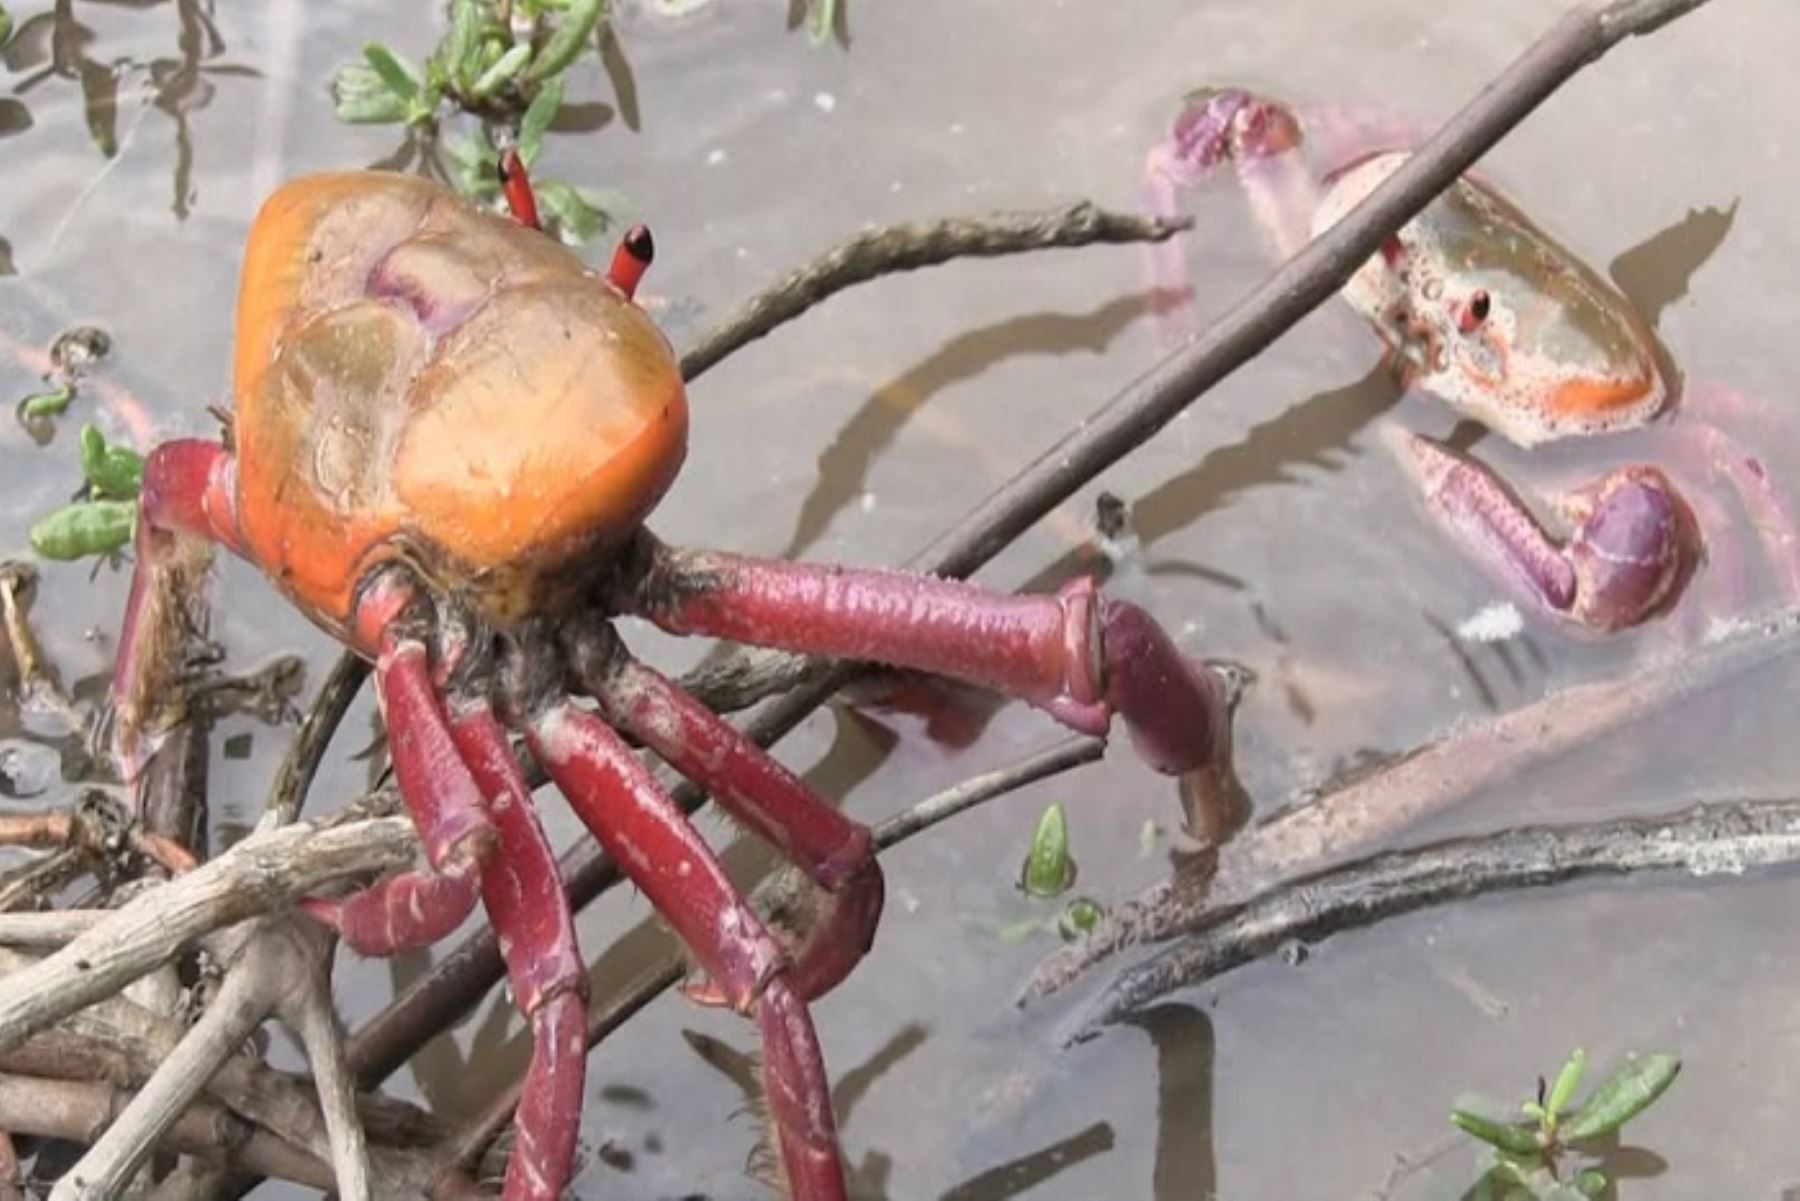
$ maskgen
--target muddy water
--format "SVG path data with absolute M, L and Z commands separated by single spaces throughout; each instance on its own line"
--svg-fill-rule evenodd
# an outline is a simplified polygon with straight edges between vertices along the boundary
M 1134 892 L 1164 869 L 1173 791 L 1124 754 L 923 835 L 890 858 L 890 908 L 874 954 L 818 1011 L 859 1197 L 1454 1197 L 1472 1180 L 1470 1153 L 1445 1140 L 1444 1108 L 1461 1091 L 1520 1097 L 1576 1043 L 1604 1063 L 1631 1049 L 1674 1048 L 1688 1065 L 1673 1095 L 1634 1129 L 1627 1196 L 1770 1195 L 1800 1182 L 1788 1118 L 1800 1102 L 1789 922 L 1796 880 L 1612 886 L 1482 902 L 1335 939 L 1298 966 L 1263 965 L 1176 997 L 1143 1022 L 1062 1056 L 1048 1049 L 1058 1003 L 1020 1016 L 1007 1002 L 1054 935 L 1008 940 L 997 932 L 1048 911 L 1018 897 L 1011 876 L 1038 810 L 1053 799 L 1068 806 L 1084 892 L 1103 898 Z M 1142 158 L 1187 88 L 1227 82 L 1430 127 L 1468 97 L 1564 7 L 1549 0 L 1516 3 L 977 5 L 851 5 L 851 49 L 811 49 L 775 3 L 627 7 L 618 24 L 627 73 L 587 69 L 571 82 L 590 131 L 552 140 L 543 172 L 621 189 L 656 230 L 662 254 L 646 288 L 676 343 L 684 345 L 758 287 L 864 223 L 1091 198 L 1129 205 Z M 1189 649 L 1246 663 L 1260 679 L 1242 714 L 1244 779 L 1263 812 L 1363 758 L 1419 744 L 1458 719 L 1522 704 L 1564 683 L 1618 674 L 1659 641 L 1695 633 L 1697 618 L 1599 644 L 1535 619 L 1510 643 L 1470 647 L 1453 630 L 1497 595 L 1422 518 L 1376 433 L 1384 419 L 1442 435 L 1454 420 L 1386 382 L 1367 331 L 1334 306 L 1322 311 L 1006 553 L 981 578 L 1001 587 L 1051 583 L 1077 563 L 1101 487 L 1125 499 L 1144 548 L 1111 583 L 1167 620 Z M 257 200 L 285 176 L 388 159 L 393 132 L 334 124 L 323 88 L 330 69 L 373 36 L 418 54 L 435 34 L 429 6 L 274 1 L 219 10 L 210 29 L 174 4 L 18 6 L 0 106 L 0 230 L 17 273 L 0 279 L 5 389 L 32 389 L 35 349 L 78 320 L 103 324 L 118 349 L 59 440 L 40 450 L 9 423 L 0 428 L 0 550 L 22 551 L 29 522 L 74 487 L 74 424 L 87 416 L 131 438 L 138 404 L 158 434 L 207 430 L 206 405 L 224 402 L 237 246 Z M 906 558 L 1161 353 L 1137 250 L 1107 249 L 949 267 L 866 287 L 736 356 L 697 386 L 690 464 L 655 524 L 667 539 L 872 564 Z M 1764 405 L 1755 443 L 1776 479 L 1795 479 L 1789 346 L 1800 316 L 1800 224 L 1792 215 L 1800 14 L 1779 0 L 1729 0 L 1625 49 L 1581 77 L 1485 162 L 1486 174 L 1650 309 L 1683 371 Z M 757 1135 L 737 1081 L 753 1039 L 744 1024 L 665 998 L 593 1057 L 581 1193 L 619 1198 L 752 1195 L 743 1167 Z M 1438 827 L 1477 828 L 1528 817 L 1671 807 L 1701 795 L 1780 793 L 1800 768 L 1785 720 L 1788 678 L 1772 670 L 1514 781 Z M 911 716 L 820 714 L 781 753 L 865 819 L 1058 737 L 1045 719 L 1012 707 L 963 750 L 932 744 Z M 127 579 L 120 571 L 51 566 L 41 586 L 44 639 L 71 681 L 104 673 Z M 474 1108 L 523 1054 L 516 1023 L 497 999 L 393 1085 L 450 1110 Z M 335 653 L 241 564 L 219 570 L 215 632 L 243 667 L 297 647 L 321 677 Z M 1202 320 L 1253 284 L 1266 267 L 1240 201 L 1223 178 L 1192 202 L 1201 230 L 1185 246 Z M 253 819 L 285 735 L 240 720 L 220 731 L 214 823 Z M 1634 435 L 1526 456 L 1486 440 L 1479 449 L 1533 490 L 1572 483 L 1595 464 L 1657 454 L 1656 437 Z M 620 895 L 594 908 L 582 931 L 602 992 L 648 953 L 641 902 Z M 1718 554 L 1697 585 L 1692 614 L 1736 612 L 1780 599 L 1757 557 Z M 348 795 L 366 780 L 367 704 L 347 724 L 317 796 Z M 341 1007 L 358 1023 L 418 964 L 344 968 Z M 633 634 L 634 644 L 677 667 L 701 650 Z M 557 838 L 572 836 L 567 815 L 546 797 Z

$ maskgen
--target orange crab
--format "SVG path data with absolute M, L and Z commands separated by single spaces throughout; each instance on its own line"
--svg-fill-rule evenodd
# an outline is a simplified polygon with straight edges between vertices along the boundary
M 708 979 L 692 995 L 754 1017 L 761 1031 L 769 1109 L 790 1188 L 801 1201 L 845 1196 L 827 1081 L 806 1003 L 838 983 L 870 947 L 885 891 L 868 834 L 689 694 L 627 653 L 609 622 L 634 615 L 665 629 L 940 672 L 1026 699 L 1074 728 L 1101 735 L 1117 713 L 1153 766 L 1172 775 L 1215 769 L 1229 752 L 1225 683 L 1209 669 L 1189 663 L 1147 614 L 1078 580 L 1053 596 L 1010 596 L 916 574 L 809 565 L 664 546 L 641 526 L 682 465 L 689 421 L 681 373 L 666 339 L 632 299 L 652 246 L 642 228 L 631 231 L 604 275 L 535 230 L 529 187 L 516 171 L 508 175 L 515 220 L 479 210 L 427 180 L 377 173 L 321 175 L 292 182 L 268 199 L 249 234 L 239 300 L 230 445 L 190 440 L 161 445 L 145 463 L 137 559 L 114 688 L 119 754 L 134 773 L 156 740 L 154 703 L 187 588 L 212 541 L 250 559 L 313 621 L 372 661 L 397 780 L 429 863 L 343 901 L 311 900 L 307 907 L 363 954 L 423 945 L 454 929 L 481 897 L 535 1040 L 505 1189 L 509 1198 L 556 1198 L 568 1179 L 584 1089 L 585 976 L 557 869 L 505 730 L 515 728 L 585 824 L 682 937 Z M 633 735 L 799 865 L 825 897 L 811 930 L 791 948 L 772 936 L 620 731 Z

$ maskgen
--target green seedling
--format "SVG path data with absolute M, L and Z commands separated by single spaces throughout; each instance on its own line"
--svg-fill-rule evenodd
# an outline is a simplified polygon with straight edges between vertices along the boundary
M 1069 848 L 1066 820 L 1061 804 L 1053 803 L 1042 814 L 1037 824 L 1021 877 L 1022 887 L 1028 895 L 1038 898 L 1052 898 L 1064 892 L 1074 883 L 1075 869 Z
M 1569 1106 L 1587 1068 L 1584 1051 L 1577 1049 L 1548 1088 L 1540 1078 L 1537 1099 L 1524 1103 L 1525 1122 L 1510 1122 L 1459 1108 L 1451 1110 L 1450 1122 L 1488 1147 L 1492 1158 L 1475 1195 L 1511 1201 L 1515 1198 L 1555 1201 L 1601 1196 L 1611 1185 L 1603 1169 L 1590 1164 L 1571 1171 L 1566 1159 L 1617 1133 L 1669 1089 L 1681 1067 L 1677 1057 L 1662 1052 L 1631 1059 L 1605 1080 L 1582 1105 L 1569 1113 Z

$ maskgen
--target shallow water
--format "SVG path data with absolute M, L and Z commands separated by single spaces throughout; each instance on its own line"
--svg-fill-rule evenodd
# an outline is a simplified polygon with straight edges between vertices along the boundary
M 1167 839 L 1141 854 L 1144 823 L 1175 824 L 1174 791 L 1123 753 L 920 836 L 889 857 L 890 905 L 874 954 L 816 1010 L 861 1198 L 1455 1197 L 1472 1181 L 1471 1153 L 1445 1140 L 1444 1109 L 1463 1090 L 1519 1099 L 1577 1043 L 1603 1064 L 1632 1049 L 1676 1049 L 1687 1064 L 1675 1091 L 1629 1134 L 1662 1160 L 1634 1157 L 1626 1197 L 1769 1196 L 1800 1182 L 1788 1121 L 1800 1101 L 1786 921 L 1794 878 L 1597 886 L 1483 901 L 1332 939 L 1297 967 L 1265 963 L 1175 997 L 1144 1023 L 1062 1055 L 1049 1048 L 1061 1000 L 1019 1015 L 1009 999 L 1055 936 L 1008 943 L 995 930 L 1037 913 L 1011 886 L 1035 816 L 1052 799 L 1067 805 L 1084 894 L 1131 894 L 1165 871 Z M 1143 156 L 1190 87 L 1229 82 L 1432 127 L 1550 24 L 1563 4 L 1319 3 L 949 4 L 852 5 L 850 49 L 812 49 L 775 4 L 627 5 L 617 24 L 630 87 L 589 64 L 570 83 L 598 130 L 551 140 L 541 172 L 621 189 L 657 231 L 660 255 L 645 291 L 679 347 L 779 274 L 867 223 L 1091 199 L 1131 205 Z M 1693 622 L 1596 643 L 1530 617 L 1522 639 L 1483 649 L 1447 634 L 1497 595 L 1422 517 L 1376 433 L 1384 416 L 1442 435 L 1455 420 L 1385 382 L 1373 338 L 1340 306 L 1327 306 L 1013 547 L 980 576 L 994 586 L 1049 585 L 1073 568 L 1102 488 L 1126 499 L 1145 551 L 1109 584 L 1164 617 L 1190 651 L 1242 661 L 1260 678 L 1240 717 L 1242 775 L 1263 813 L 1365 757 L 1414 747 L 1459 720 L 1612 674 Z M 338 126 L 323 86 L 369 37 L 422 54 L 439 19 L 424 6 L 275 1 L 215 12 L 220 47 L 177 4 L 64 4 L 62 36 L 117 80 L 110 110 L 94 67 L 49 76 L 54 23 L 20 3 L 0 108 L 0 229 L 18 273 L 0 279 L 1 380 L 17 395 L 37 385 L 33 352 L 77 320 L 103 325 L 116 349 L 50 448 L 0 423 L 0 552 L 23 552 L 28 524 L 74 488 L 73 430 L 88 416 L 126 438 L 135 396 L 160 434 L 208 430 L 207 405 L 225 402 L 237 249 L 257 201 L 283 177 L 380 161 L 396 149 L 392 129 Z M 948 266 L 859 289 L 735 356 L 696 385 L 690 462 L 654 524 L 665 539 L 868 564 L 903 560 L 1163 353 L 1135 247 Z M 1769 406 L 1758 447 L 1778 481 L 1800 466 L 1788 429 L 1792 331 L 1800 325 L 1800 223 L 1791 200 L 1800 12 L 1779 0 L 1734 0 L 1624 47 L 1579 77 L 1482 164 L 1486 175 L 1651 309 L 1683 370 Z M 665 997 L 592 1058 L 581 1193 L 626 1199 L 754 1194 L 743 1169 L 757 1131 L 723 1062 L 754 1048 L 747 1025 Z M 1771 670 L 1513 781 L 1432 828 L 1483 829 L 1523 818 L 1673 808 L 1700 796 L 1779 794 L 1800 762 L 1785 728 L 1786 671 Z M 783 744 L 781 755 L 866 820 L 1060 737 L 1045 718 L 1010 706 L 965 750 L 935 746 L 912 717 L 821 713 Z M 40 633 L 69 681 L 105 672 L 127 577 L 52 565 L 40 586 Z M 502 997 L 393 1083 L 450 1111 L 475 1108 L 525 1049 Z M 242 564 L 220 565 L 214 630 L 240 667 L 298 648 L 320 679 L 336 652 Z M 1240 200 L 1224 177 L 1192 202 L 1200 229 L 1184 246 L 1204 317 L 1245 292 L 1267 268 Z M 238 719 L 218 732 L 214 824 L 252 819 L 286 735 Z M 1534 488 L 1657 450 L 1646 433 L 1525 455 L 1485 440 L 1480 451 Z M 641 902 L 614 895 L 583 918 L 601 994 L 647 952 Z M 367 700 L 341 735 L 316 797 L 348 796 L 366 782 Z M 417 963 L 344 965 L 341 1008 L 357 1025 Z M 1733 599 L 1703 572 L 1692 611 L 1753 608 L 1779 599 L 1753 554 Z M 679 668 L 703 649 L 632 633 L 634 645 Z M 246 732 L 249 757 L 226 758 L 225 741 Z M 545 798 L 559 840 L 573 822 Z

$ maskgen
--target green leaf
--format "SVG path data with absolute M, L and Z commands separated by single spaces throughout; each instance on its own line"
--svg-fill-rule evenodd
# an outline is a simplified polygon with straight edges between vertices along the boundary
M 526 75 L 527 83 L 554 78 L 564 72 L 581 52 L 607 8 L 606 0 L 573 0 Z
M 423 82 L 416 68 L 379 42 L 369 42 L 363 48 L 364 55 L 369 64 L 393 94 L 403 101 L 411 101 L 419 96 L 423 87 Z
M 444 147 L 455 163 L 454 180 L 459 191 L 472 198 L 485 201 L 498 196 L 500 191 L 497 160 L 498 152 L 489 138 L 485 128 L 478 128 L 474 135 L 450 142 Z
M 562 104 L 564 86 L 561 77 L 553 77 L 544 84 L 533 98 L 521 120 L 518 141 L 518 151 L 526 166 L 532 165 L 541 150 L 544 137 Z
M 408 107 L 406 102 L 393 92 L 376 72 L 366 64 L 356 63 L 341 66 L 331 82 L 336 116 L 342 122 L 356 124 L 372 124 L 395 123 L 406 119 Z
M 1562 1136 L 1565 1141 L 1572 1142 L 1600 1137 L 1616 1131 L 1651 1104 L 1672 1084 L 1680 1069 L 1680 1059 L 1665 1053 L 1654 1053 L 1629 1061 L 1602 1084 L 1579 1111 L 1569 1117 L 1563 1127 Z
M 471 85 L 480 68 L 482 15 L 480 0 L 452 0 L 450 28 L 438 54 L 449 80 L 459 89 L 466 89 Z
M 484 100 L 518 74 L 530 58 L 532 49 L 527 45 L 515 45 L 503 54 L 477 78 L 468 90 L 471 97 Z
M 1572 1183 L 1576 1191 L 1581 1195 L 1588 1198 L 1599 1197 L 1606 1191 L 1609 1182 L 1604 1172 L 1592 1168 L 1583 1170 L 1574 1177 Z
M 1074 881 L 1074 867 L 1070 856 L 1065 815 L 1061 803 L 1052 803 L 1042 814 L 1035 829 L 1023 876 L 1023 888 L 1029 895 L 1041 898 L 1053 897 L 1065 891 Z
M 143 470 L 143 457 L 128 447 L 108 446 L 99 428 L 87 423 L 80 432 L 80 455 L 83 473 L 99 499 L 135 500 L 141 490 Z
M 590 240 L 610 223 L 606 212 L 590 202 L 588 194 L 565 183 L 554 180 L 535 180 L 534 187 L 537 201 L 541 210 L 551 215 L 557 225 L 559 235 L 566 244 L 577 245 Z
M 54 390 L 28 395 L 19 401 L 15 411 L 21 422 L 41 420 L 62 414 L 67 410 L 75 395 L 74 384 L 66 383 Z
M 1452 1109 L 1450 1116 L 1451 1122 L 1469 1135 L 1502 1151 L 1517 1155 L 1530 1155 L 1539 1153 L 1543 1147 L 1537 1126 L 1524 1126 L 1500 1122 L 1462 1109 Z
M 101 500 L 74 504 L 52 512 L 32 527 L 29 536 L 33 548 L 43 557 L 60 561 L 69 561 L 92 555 L 109 554 L 126 546 L 132 538 L 137 518 L 137 502 L 133 500 Z
M 1549 1119 L 1553 1122 L 1567 1107 L 1582 1078 L 1585 1067 L 1585 1051 L 1577 1047 L 1559 1073 L 1551 1089 L 1545 1106 Z
M 10 37 L 14 27 L 13 20 L 3 4 L 0 4 L 0 46 L 4 44 Z

